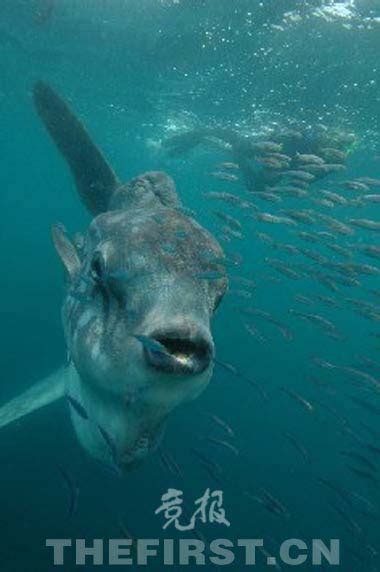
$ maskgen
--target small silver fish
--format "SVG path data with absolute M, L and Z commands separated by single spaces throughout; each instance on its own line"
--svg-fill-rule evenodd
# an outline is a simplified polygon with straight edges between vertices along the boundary
M 376 221 L 368 219 L 350 219 L 349 222 L 351 225 L 364 229 L 374 231 L 380 231 L 380 221 Z

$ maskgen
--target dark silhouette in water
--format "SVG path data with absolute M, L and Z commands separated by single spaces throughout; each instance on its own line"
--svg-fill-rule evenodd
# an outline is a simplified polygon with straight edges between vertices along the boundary
M 230 128 L 218 127 L 195 129 L 172 137 L 163 144 L 170 156 L 177 157 L 189 152 L 202 144 L 207 146 L 218 144 L 231 153 L 232 159 L 238 166 L 243 176 L 244 183 L 249 191 L 263 192 L 269 187 L 278 184 L 284 180 L 284 175 L 288 169 L 290 179 L 293 172 L 293 182 L 297 174 L 293 171 L 301 169 L 313 172 L 312 179 L 321 179 L 334 172 L 343 170 L 348 148 L 355 141 L 355 137 L 350 133 L 340 130 L 330 130 L 323 126 L 319 126 L 315 128 L 285 129 L 270 135 L 270 141 L 264 141 L 257 136 L 246 136 Z M 302 157 L 306 162 L 309 156 L 320 159 L 320 164 L 311 165 L 303 163 Z M 334 162 L 330 161 L 333 156 Z

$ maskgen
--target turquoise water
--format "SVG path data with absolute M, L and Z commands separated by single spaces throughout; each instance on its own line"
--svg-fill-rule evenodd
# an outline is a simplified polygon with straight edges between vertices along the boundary
M 217 312 L 213 325 L 218 361 L 233 365 L 235 373 L 217 364 L 210 387 L 197 401 L 181 408 L 170 418 L 162 448 L 178 462 L 181 474 L 171 474 L 156 453 L 137 471 L 118 479 L 107 474 L 88 458 L 76 441 L 65 404 L 58 402 L 1 430 L 1 563 L 3 571 L 52 570 L 52 551 L 45 549 L 45 538 L 119 538 L 121 522 L 135 538 L 180 537 L 174 530 L 162 531 L 162 518 L 153 514 L 169 486 L 181 489 L 189 506 L 207 488 L 222 489 L 230 528 L 202 523 L 197 530 L 208 539 L 264 538 L 267 551 L 274 556 L 284 539 L 340 538 L 343 572 L 379 570 L 379 419 L 380 343 L 379 259 L 368 257 L 358 248 L 364 245 L 379 247 L 379 232 L 352 226 L 350 219 L 380 220 L 379 202 L 354 203 L 361 195 L 380 194 L 378 183 L 356 191 L 345 188 L 344 182 L 367 178 L 380 179 L 379 116 L 379 84 L 380 12 L 376 1 L 329 2 L 230 0 L 209 1 L 95 0 L 77 3 L 72 0 L 3 0 L 0 19 L 1 196 L 1 402 L 6 402 L 66 361 L 60 311 L 65 289 L 62 269 L 50 238 L 50 225 L 60 220 L 71 234 L 85 229 L 91 219 L 78 198 L 71 175 L 43 129 L 32 105 L 33 83 L 41 78 L 55 87 L 82 118 L 121 179 L 127 180 L 147 170 L 164 170 L 174 178 L 183 204 L 194 211 L 196 219 L 220 239 L 228 258 L 239 259 L 238 265 L 229 265 L 230 290 Z M 305 138 L 322 126 L 327 135 L 337 130 L 354 135 L 344 149 L 346 170 L 310 183 L 307 199 L 283 198 L 281 203 L 267 202 L 248 189 L 238 168 L 235 182 L 209 176 L 220 163 L 235 160 L 227 150 L 207 141 L 187 153 L 171 158 L 164 141 L 193 129 L 223 127 L 259 141 L 272 140 L 290 126 Z M 262 223 L 257 215 L 264 212 L 280 216 L 282 211 L 312 209 L 313 225 Z M 67 518 L 68 493 L 56 465 L 64 466 L 80 488 L 78 511 Z M 257 205 L 258 211 L 246 210 L 207 198 L 207 192 L 229 192 Z M 325 239 L 307 243 L 298 232 L 333 232 L 333 242 L 353 253 L 349 259 L 328 248 Z M 215 210 L 230 214 L 242 224 L 242 238 L 227 239 Z M 351 204 L 327 206 L 316 202 L 322 188 L 343 196 Z M 282 503 L 286 514 L 274 514 L 261 501 L 263 488 Z M 206 471 L 194 449 L 221 465 L 220 482 Z M 327 264 L 362 265 L 348 275 L 358 282 L 348 287 L 338 279 L 347 275 Z M 348 224 L 354 235 L 332 231 L 320 214 Z M 210 412 L 228 423 L 235 433 L 234 439 L 210 419 Z M 206 440 L 209 435 L 231 442 L 240 453 Z M 333 290 L 316 279 L 318 271 L 336 279 Z M 293 312 L 321 317 L 332 324 L 323 326 Z M 327 259 L 322 266 L 300 251 L 304 249 Z M 295 273 L 292 277 L 278 270 L 278 262 Z M 237 277 L 253 280 L 256 286 L 242 286 Z M 61 569 L 75 570 L 71 555 Z M 256 569 L 267 570 L 263 553 Z M 315 357 L 327 361 L 335 367 L 321 367 Z M 298 248 L 293 255 L 277 244 Z M 249 334 L 246 325 L 257 327 L 256 337 Z M 248 381 L 258 382 L 266 397 Z M 162 564 L 152 562 L 151 569 L 163 569 Z M 231 568 L 246 569 L 239 560 Z M 285 334 L 270 319 L 287 328 Z M 302 571 L 315 568 L 305 562 Z M 330 304 L 317 296 L 330 296 Z M 257 315 L 243 314 L 253 308 Z

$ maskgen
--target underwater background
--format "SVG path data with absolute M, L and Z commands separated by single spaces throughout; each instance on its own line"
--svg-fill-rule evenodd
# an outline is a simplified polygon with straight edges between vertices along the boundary
M 364 247 L 379 247 L 380 203 L 375 199 L 359 200 L 361 195 L 380 194 L 380 63 L 380 6 L 376 0 L 321 1 L 273 0 L 2 0 L 0 10 L 0 129 L 1 281 L 1 403 L 8 401 L 67 360 L 59 310 L 65 293 L 63 272 L 50 237 L 50 226 L 60 220 L 71 234 L 85 229 L 90 219 L 78 197 L 70 173 L 41 126 L 32 104 L 32 85 L 41 78 L 56 87 L 82 119 L 121 179 L 127 180 L 147 170 L 164 170 L 175 179 L 180 197 L 199 222 L 220 239 L 230 263 L 230 289 L 216 315 L 213 326 L 218 360 L 210 386 L 198 400 L 178 410 L 169 420 L 162 448 L 174 462 L 169 470 L 157 451 L 139 470 L 118 479 L 101 470 L 78 446 L 69 418 L 67 404 L 58 402 L 1 430 L 0 564 L 3 571 L 52 570 L 52 552 L 45 548 L 45 538 L 118 538 L 126 529 L 135 538 L 177 537 L 174 529 L 162 530 L 162 519 L 154 513 L 168 487 L 180 489 L 189 505 L 208 488 L 222 490 L 230 528 L 200 524 L 198 532 L 206 538 L 263 538 L 268 553 L 276 555 L 280 543 L 287 538 L 341 538 L 342 563 L 338 568 L 346 572 L 380 570 L 380 356 L 380 321 L 379 250 L 367 257 Z M 345 151 L 345 169 L 310 183 L 308 199 L 284 198 L 281 204 L 254 195 L 240 176 L 223 178 L 215 166 L 232 159 L 227 145 L 200 145 L 184 154 L 170 154 L 164 141 L 193 129 L 218 126 L 264 142 L 290 126 L 302 133 L 350 133 L 351 140 Z M 64 466 L 80 488 L 78 508 L 72 518 L 67 516 L 68 494 L 57 466 Z M 211 192 L 230 193 L 257 205 L 252 212 L 207 197 Z M 308 244 L 299 233 L 331 232 L 342 250 L 330 250 L 322 239 Z M 229 214 L 243 226 L 236 235 L 226 232 L 215 210 Z M 282 208 L 294 223 L 274 224 L 260 220 L 260 213 L 278 214 Z M 344 196 L 345 204 L 317 202 L 321 188 Z M 295 211 L 313 209 L 311 224 L 298 221 Z M 353 233 L 339 232 L 326 216 L 349 226 Z M 373 221 L 373 228 L 350 225 L 351 220 Z M 256 569 L 267 569 L 263 553 Z M 69 556 L 63 570 L 76 569 Z M 246 567 L 237 561 L 230 567 L 242 571 Z M 163 569 L 153 559 L 149 569 Z M 300 569 L 313 569 L 309 562 Z

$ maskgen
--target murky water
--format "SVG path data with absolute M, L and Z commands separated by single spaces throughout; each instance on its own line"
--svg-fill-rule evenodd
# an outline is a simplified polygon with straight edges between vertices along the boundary
M 297 567 L 312 571 L 311 539 L 341 540 L 341 570 L 349 572 L 379 569 L 380 293 L 380 216 L 379 79 L 380 9 L 376 0 L 323 1 L 257 0 L 91 0 L 2 0 L 0 20 L 1 206 L 1 401 L 5 403 L 68 361 L 60 313 L 66 290 L 64 272 L 49 235 L 52 223 L 62 222 L 69 236 L 85 230 L 93 217 L 81 203 L 68 167 L 50 140 L 36 112 L 31 94 L 36 80 L 51 84 L 83 122 L 122 182 L 148 171 L 164 171 L 174 179 L 182 205 L 220 242 L 226 257 L 217 272 L 226 268 L 230 286 L 212 322 L 216 353 L 212 382 L 202 395 L 170 416 L 162 442 L 139 469 L 118 477 L 92 460 L 79 445 L 71 424 L 67 400 L 62 399 L 1 429 L 1 566 L 6 572 L 53 569 L 53 552 L 45 547 L 46 538 L 96 539 L 123 538 L 195 538 L 199 540 L 264 538 L 264 550 L 257 550 L 257 570 L 276 569 L 267 558 L 277 556 L 277 566 L 287 570 L 278 549 L 285 539 L 300 538 L 309 546 L 308 559 Z M 177 532 L 174 522 L 164 530 L 165 514 L 154 514 L 169 487 L 183 492 L 185 508 L 179 522 L 187 523 L 205 489 L 224 491 L 223 504 L 229 524 L 195 521 L 195 531 Z M 192 279 L 212 288 L 220 277 L 213 267 Z M 63 570 L 75 570 L 75 551 L 67 549 Z M 237 551 L 231 569 L 245 570 L 243 550 Z M 162 555 L 149 561 L 149 569 L 163 569 Z M 67 515 L 78 487 L 77 507 Z M 106 552 L 102 569 L 111 569 Z M 206 569 L 218 567 L 206 559 Z

